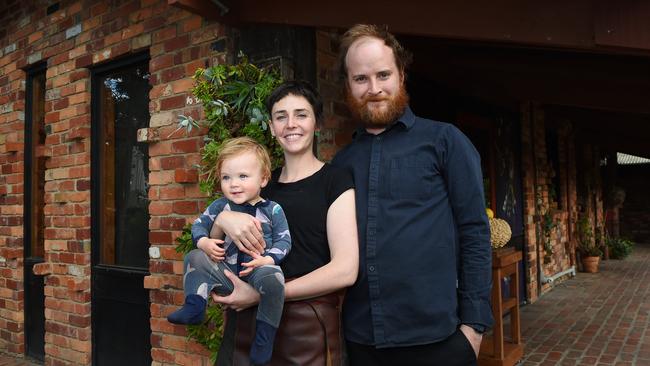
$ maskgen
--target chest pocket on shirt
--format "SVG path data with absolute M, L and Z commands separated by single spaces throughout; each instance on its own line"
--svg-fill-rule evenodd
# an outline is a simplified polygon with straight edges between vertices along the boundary
M 421 199 L 431 197 L 434 178 L 438 173 L 431 162 L 421 158 L 409 157 L 397 158 L 391 160 L 389 170 L 389 196 L 398 199 Z

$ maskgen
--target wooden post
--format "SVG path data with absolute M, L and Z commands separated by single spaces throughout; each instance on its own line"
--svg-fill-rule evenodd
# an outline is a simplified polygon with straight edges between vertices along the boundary
M 491 335 L 486 335 L 481 346 L 478 362 L 479 366 L 513 366 L 523 357 L 524 346 L 521 340 L 519 303 L 518 292 L 519 286 L 518 263 L 522 258 L 522 252 L 510 248 L 493 250 L 493 260 L 492 264 L 493 272 L 492 305 L 492 310 L 495 322 Z M 509 311 L 510 317 L 510 340 L 504 339 L 503 316 Z M 509 294 L 506 299 L 502 294 L 502 278 L 509 278 Z

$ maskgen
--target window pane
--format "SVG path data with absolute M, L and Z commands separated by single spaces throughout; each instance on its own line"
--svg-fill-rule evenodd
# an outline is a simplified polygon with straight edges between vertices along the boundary
M 26 134 L 27 149 L 31 149 L 29 155 L 30 162 L 26 164 L 26 184 L 25 191 L 28 195 L 29 201 L 26 207 L 26 213 L 29 217 L 27 222 L 29 226 L 28 249 L 27 257 L 43 258 L 44 254 L 44 188 L 45 158 L 37 155 L 37 147 L 45 144 L 44 118 L 45 98 L 45 70 L 32 75 L 28 78 L 29 88 L 28 103 L 29 107 L 28 122 Z
M 101 205 L 103 213 L 101 263 L 144 268 L 148 268 L 148 226 L 149 222 L 148 205 L 148 145 L 137 142 L 137 129 L 149 127 L 149 75 L 146 63 L 113 72 L 100 78 L 100 107 L 102 143 L 102 160 Z

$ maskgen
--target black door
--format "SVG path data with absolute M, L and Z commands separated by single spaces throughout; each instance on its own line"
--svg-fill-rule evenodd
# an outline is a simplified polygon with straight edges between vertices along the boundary
M 143 279 L 148 273 L 148 227 L 149 223 L 148 204 L 148 145 L 137 142 L 137 129 L 149 127 L 149 87 L 148 55 L 141 55 L 94 69 L 92 73 L 92 238 L 92 311 L 93 365 L 151 365 L 149 292 L 143 286 Z
M 33 266 L 44 261 L 44 184 L 45 162 L 44 157 L 38 155 L 39 147 L 45 144 L 44 116 L 45 102 L 45 65 L 43 64 L 27 72 L 26 99 L 25 147 L 24 218 L 24 278 L 25 300 L 24 312 L 25 320 L 25 351 L 27 356 L 44 361 L 44 331 L 45 327 L 44 306 L 44 277 L 33 274 Z

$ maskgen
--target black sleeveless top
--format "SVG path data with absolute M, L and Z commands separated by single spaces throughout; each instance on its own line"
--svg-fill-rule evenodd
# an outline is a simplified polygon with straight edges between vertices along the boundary
M 285 259 L 280 265 L 286 278 L 293 278 L 302 276 L 330 262 L 330 256 L 326 226 L 328 208 L 341 194 L 354 186 L 353 177 L 349 171 L 326 163 L 320 170 L 310 176 L 295 182 L 287 183 L 277 182 L 281 172 L 281 168 L 275 170 L 269 183 L 262 191 L 262 197 L 276 202 L 282 206 L 288 222 L 292 240 L 292 249 Z

